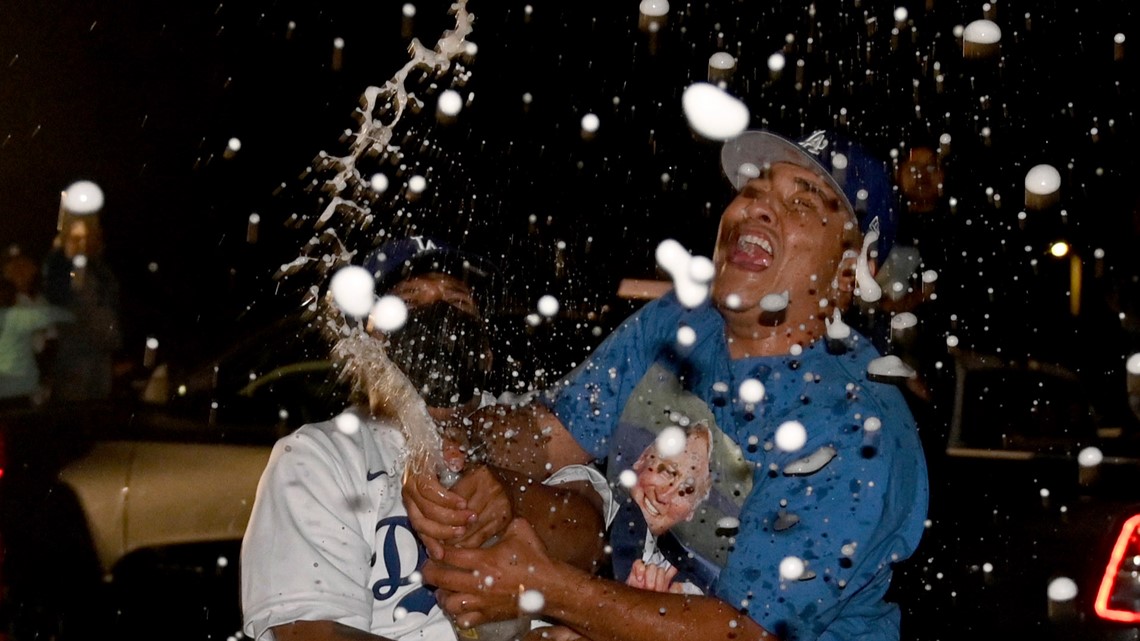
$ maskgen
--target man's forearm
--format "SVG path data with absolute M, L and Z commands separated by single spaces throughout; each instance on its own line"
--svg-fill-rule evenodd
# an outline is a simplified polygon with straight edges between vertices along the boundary
M 544 479 L 566 465 L 587 463 L 592 459 L 577 443 L 555 415 L 542 406 L 534 404 L 522 407 L 496 406 L 485 408 L 472 418 L 478 441 L 486 448 L 485 454 L 488 464 L 501 468 L 515 471 L 533 478 Z
M 298 621 L 273 627 L 272 631 L 277 641 L 392 641 L 387 637 L 380 636 L 332 621 L 322 620 L 320 621 Z
M 601 511 L 601 499 L 586 482 L 550 486 L 544 485 L 521 474 L 505 470 L 496 471 L 511 496 L 515 515 L 527 520 L 543 542 L 552 558 L 567 562 L 576 568 L 593 573 L 603 556 L 605 523 Z
M 749 618 L 717 598 L 646 591 L 588 574 L 562 563 L 556 563 L 553 571 L 538 579 L 545 598 L 544 614 L 569 626 L 593 641 L 657 641 L 661 639 L 698 639 L 735 641 L 777 639 Z

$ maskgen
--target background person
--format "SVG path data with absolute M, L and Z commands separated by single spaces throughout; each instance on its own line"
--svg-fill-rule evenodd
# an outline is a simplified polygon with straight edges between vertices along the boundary
M 14 284 L 16 289 L 15 306 L 24 306 L 47 305 L 48 303 L 42 292 L 41 281 L 41 264 L 21 251 L 19 245 L 11 245 L 2 268 L 3 278 Z M 58 332 L 53 324 L 32 334 L 32 345 L 39 377 L 38 388 L 32 397 L 32 403 L 38 406 L 46 401 L 50 393 L 50 379 L 49 374 L 54 358 Z
M 0 410 L 30 409 L 36 405 L 35 400 L 40 392 L 41 376 L 37 361 L 39 344 L 37 340 L 42 332 L 60 323 L 70 323 L 74 316 L 65 309 L 45 304 L 17 304 L 17 286 L 6 279 L 0 279 Z
M 31 258 L 22 252 L 18 246 L 12 245 L 9 249 L 3 265 L 2 272 L 4 278 L 15 285 L 17 292 L 17 304 L 27 304 L 45 302 L 41 289 L 41 280 L 40 265 Z
M 119 281 L 103 257 L 102 230 L 96 214 L 81 216 L 67 216 L 44 263 L 44 293 L 49 302 L 69 310 L 76 321 L 60 329 L 51 374 L 52 385 L 51 398 L 56 401 L 82 401 L 108 398 L 112 392 L 115 356 L 123 345 L 119 314 L 120 296 Z

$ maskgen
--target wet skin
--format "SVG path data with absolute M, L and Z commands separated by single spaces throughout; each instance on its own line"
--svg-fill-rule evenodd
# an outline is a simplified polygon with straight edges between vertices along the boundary
M 474 316 L 480 315 L 477 304 L 469 287 L 462 281 L 452 276 L 439 272 L 430 272 L 407 278 L 393 286 L 388 293 L 399 297 L 410 307 L 424 306 L 436 301 L 442 301 Z
M 792 344 L 806 345 L 825 331 L 824 320 L 835 306 L 847 304 L 854 282 L 853 268 L 843 256 L 844 250 L 857 242 L 858 230 L 852 215 L 845 211 L 837 194 L 811 170 L 788 163 L 776 163 L 763 175 L 749 181 L 722 213 L 713 259 L 716 270 L 711 297 L 728 323 L 730 352 L 734 358 L 764 353 L 786 353 Z M 788 293 L 788 304 L 781 323 L 765 321 L 758 306 L 764 295 Z

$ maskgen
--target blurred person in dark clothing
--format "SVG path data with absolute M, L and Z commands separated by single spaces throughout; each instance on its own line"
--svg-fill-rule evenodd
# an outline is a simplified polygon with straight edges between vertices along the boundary
M 50 303 L 65 308 L 73 314 L 76 321 L 60 330 L 51 376 L 52 382 L 51 399 L 58 401 L 77 401 L 107 398 L 111 395 L 114 375 L 114 357 L 122 345 L 119 311 L 120 289 L 118 279 L 103 258 L 102 230 L 96 214 L 64 216 L 60 230 L 44 263 L 44 294 Z

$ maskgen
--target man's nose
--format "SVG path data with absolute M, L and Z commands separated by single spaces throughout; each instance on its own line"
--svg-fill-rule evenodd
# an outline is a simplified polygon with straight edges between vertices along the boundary
M 746 208 L 747 213 L 752 217 L 756 218 L 766 223 L 772 223 L 774 220 L 774 214 L 776 207 L 771 190 L 765 190 L 759 192 L 750 202 Z
M 665 484 L 657 493 L 657 497 L 659 501 L 667 501 L 677 494 L 678 489 L 678 485 L 675 481 Z

